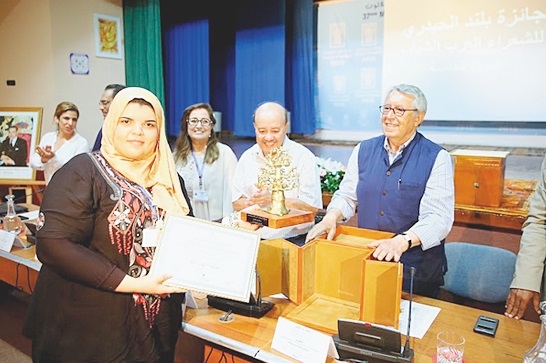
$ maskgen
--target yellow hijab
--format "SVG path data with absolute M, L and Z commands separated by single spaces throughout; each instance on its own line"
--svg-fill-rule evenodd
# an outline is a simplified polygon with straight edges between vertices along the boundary
M 164 116 L 163 109 L 160 102 L 154 94 L 145 89 L 137 87 L 128 87 L 119 92 L 113 100 L 102 128 L 102 135 L 101 153 L 113 168 L 129 180 L 146 188 L 151 188 L 153 201 L 159 207 L 170 213 L 188 215 L 189 209 L 181 188 L 171 150 L 166 137 Z M 126 157 L 123 152 L 117 149 L 114 137 L 119 118 L 127 105 L 136 98 L 143 99 L 152 105 L 155 113 L 159 134 L 159 139 L 154 153 L 145 159 L 134 160 Z

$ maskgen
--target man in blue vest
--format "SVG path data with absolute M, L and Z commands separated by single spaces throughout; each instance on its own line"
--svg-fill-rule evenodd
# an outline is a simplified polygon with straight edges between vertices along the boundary
M 450 231 L 454 220 L 454 192 L 453 169 L 450 155 L 446 150 L 424 137 L 417 129 L 424 119 L 427 108 L 427 101 L 421 90 L 415 86 L 401 84 L 390 89 L 380 109 L 383 135 L 362 141 L 355 147 L 349 160 L 345 176 L 338 191 L 334 194 L 323 219 L 308 232 L 306 242 L 327 231 L 327 239 L 333 239 L 338 221 L 348 220 L 354 215 L 358 205 L 358 227 L 396 233 L 393 238 L 374 241 L 368 245 L 376 248 L 372 255 L 379 260 L 402 262 L 404 267 L 403 291 L 409 291 L 409 267 L 415 266 L 414 293 L 426 296 L 437 297 L 447 266 L 444 248 L 445 238 Z

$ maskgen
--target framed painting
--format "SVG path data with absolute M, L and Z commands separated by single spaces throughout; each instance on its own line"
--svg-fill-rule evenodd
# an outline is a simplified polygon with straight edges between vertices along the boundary
M 24 184 L 35 180 L 36 172 L 29 165 L 30 156 L 39 143 L 43 108 L 34 107 L 24 107 L 4 108 L 0 107 L 0 180 L 2 180 L 2 184 Z
M 121 27 L 121 22 L 119 17 L 104 15 L 94 13 L 94 32 L 95 38 L 96 56 L 98 57 L 122 59 L 122 39 L 123 31 Z

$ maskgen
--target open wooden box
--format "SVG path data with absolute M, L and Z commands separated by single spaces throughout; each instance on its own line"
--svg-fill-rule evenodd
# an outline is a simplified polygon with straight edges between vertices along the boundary
M 372 256 L 373 249 L 366 245 L 374 240 L 393 237 L 391 233 L 344 226 L 339 226 L 333 241 L 318 238 L 300 247 L 283 239 L 265 240 L 261 241 L 258 255 L 257 268 L 261 278 L 262 296 L 282 293 L 299 306 L 285 317 L 308 326 L 333 333 L 337 332 L 337 319 L 342 318 L 367 321 L 372 323 L 388 325 L 398 328 L 398 323 L 400 308 L 402 280 L 402 265 L 398 263 L 375 261 Z

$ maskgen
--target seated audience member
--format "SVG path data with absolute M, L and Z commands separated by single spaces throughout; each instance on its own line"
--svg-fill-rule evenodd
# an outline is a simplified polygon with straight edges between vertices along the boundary
M 18 137 L 18 126 L 14 124 L 9 126 L 8 131 L 8 135 L 0 145 L 0 166 L 26 166 L 28 153 L 26 140 Z
M 328 206 L 326 216 L 307 234 L 307 242 L 326 232 L 328 239 L 333 239 L 338 221 L 351 219 L 358 205 L 358 227 L 397 233 L 393 238 L 375 241 L 368 245 L 376 248 L 372 255 L 379 260 L 402 262 L 404 266 L 403 291 L 409 291 L 409 267 L 415 267 L 414 292 L 421 295 L 436 297 L 443 283 L 447 265 L 444 247 L 445 239 L 451 229 L 454 219 L 454 187 L 453 172 L 450 154 L 445 149 L 425 138 L 417 129 L 424 119 L 427 108 L 426 98 L 418 87 L 403 84 L 394 87 L 388 92 L 384 104 L 380 107 L 383 135 L 362 141 L 354 148 L 349 160 L 344 178 Z
M 31 156 L 30 161 L 30 165 L 33 169 L 44 171 L 45 181 L 46 185 L 48 184 L 55 172 L 73 157 L 81 153 L 89 152 L 89 147 L 86 139 L 76 132 L 76 128 L 79 117 L 79 111 L 76 105 L 70 102 L 61 102 L 56 108 L 54 115 L 54 121 L 57 127 L 57 131 L 46 133 L 41 139 L 39 145 Z
M 543 314 L 539 307 L 540 301 L 545 299 L 544 294 L 546 290 L 545 285 L 546 281 L 545 277 L 546 249 L 546 156 L 542 163 L 541 176 L 530 202 L 530 208 L 526 219 L 523 225 L 519 251 L 517 256 L 514 276 L 507 299 L 505 315 L 511 318 L 519 319 L 523 317 L 529 303 L 532 302 L 532 308 L 539 315 Z
M 117 94 L 122 89 L 126 88 L 126 86 L 119 84 L 108 84 L 105 88 L 100 98 L 99 103 L 99 108 L 103 116 L 103 119 L 105 119 L 108 113 L 110 105 L 113 99 Z M 97 151 L 100 149 L 102 136 L 102 126 L 97 135 L 93 146 L 92 151 Z
M 198 103 L 185 108 L 180 123 L 180 131 L 174 147 L 174 156 L 177 172 L 183 177 L 193 209 L 196 217 L 207 220 L 219 220 L 223 217 L 233 212 L 231 200 L 231 192 L 233 181 L 233 176 L 237 162 L 237 157 L 229 146 L 219 142 L 213 129 L 215 122 L 212 107 L 206 103 Z
M 262 208 L 266 207 L 272 203 L 271 192 L 265 189 L 261 189 L 257 186 L 260 169 L 265 161 L 265 157 L 274 148 L 282 146 L 291 158 L 291 162 L 299 175 L 299 187 L 285 191 L 285 203 L 287 208 L 308 211 L 316 213 L 322 206 L 322 195 L 320 185 L 320 177 L 315 156 L 308 148 L 289 139 L 286 134 L 288 129 L 287 113 L 284 107 L 274 102 L 268 102 L 261 104 L 254 112 L 254 126 L 256 137 L 256 143 L 243 153 L 238 161 L 234 177 L 232 197 L 234 210 L 239 211 L 250 206 L 257 205 Z M 286 227 L 278 231 L 265 227 L 258 229 L 262 234 L 262 238 L 272 238 L 281 237 L 288 238 L 305 234 L 314 222 L 310 222 L 302 225 L 291 227 Z
M 36 362 L 173 362 L 176 343 L 179 335 L 184 295 L 181 289 L 163 284 L 170 276 L 166 275 L 153 276 L 149 274 L 156 250 L 144 231 L 161 227 L 165 213 L 192 215 L 182 179 L 176 173 L 173 157 L 166 138 L 163 108 L 155 95 L 145 89 L 133 87 L 121 91 L 112 104 L 110 112 L 104 122 L 101 152 L 80 154 L 68 161 L 53 177 L 45 192 L 41 206 L 37 236 L 37 255 L 42 265 L 31 299 L 23 331 L 26 336 L 32 339 L 32 360 Z

